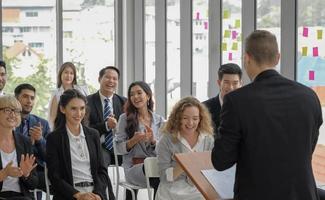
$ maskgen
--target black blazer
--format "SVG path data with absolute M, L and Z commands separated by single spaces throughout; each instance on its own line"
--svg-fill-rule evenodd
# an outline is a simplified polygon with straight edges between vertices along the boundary
M 244 200 L 314 200 L 318 199 L 311 163 L 312 156 L 319 134 L 319 128 L 322 123 L 322 115 L 320 103 L 316 94 L 309 88 L 303 85 L 285 78 L 274 70 L 268 70 L 259 74 L 252 83 L 225 95 L 224 102 L 221 111 L 221 121 L 219 129 L 222 138 L 215 140 L 215 145 L 212 152 L 212 161 L 215 168 L 219 170 L 225 170 L 237 163 L 237 166 L 234 191 L 235 199 Z
M 17 157 L 17 162 L 19 167 L 21 156 L 23 154 L 33 154 L 32 151 L 32 145 L 30 141 L 25 137 L 22 135 L 17 133 L 13 133 L 14 138 L 15 142 Z M 24 196 L 33 197 L 33 195 L 28 191 L 35 189 L 38 184 L 38 178 L 37 173 L 35 168 L 31 173 L 29 177 L 26 178 L 22 177 L 19 178 L 19 183 L 21 191 L 21 192 Z M 3 168 L 2 165 L 2 161 L 0 158 L 0 170 L 4 169 Z M 3 182 L 0 182 L 0 191 L 2 190 Z
M 208 109 L 211 115 L 212 123 L 214 130 L 214 134 L 218 136 L 217 129 L 219 127 L 220 121 L 220 114 L 221 106 L 219 98 L 219 95 L 216 95 L 218 96 L 209 99 L 203 102 L 203 103 Z
M 89 126 L 99 131 L 100 135 L 108 133 L 107 132 L 105 122 L 103 118 L 103 110 L 102 103 L 100 98 L 99 91 L 95 93 L 88 96 L 87 97 L 87 101 L 88 101 L 87 105 L 90 110 L 89 115 Z M 126 98 L 118 95 L 114 93 L 113 100 L 113 110 L 115 117 L 118 122 L 119 117 L 123 112 L 123 108 L 125 101 L 126 103 Z
M 73 182 L 71 162 L 70 147 L 66 127 L 56 130 L 49 134 L 46 145 L 47 151 L 47 156 L 48 176 L 54 191 L 54 199 L 61 200 L 69 200 L 73 199 L 73 195 L 79 191 L 74 188 Z M 83 129 L 85 136 L 89 152 L 90 160 L 91 173 L 93 178 L 94 184 L 94 192 L 100 196 L 102 200 L 107 200 L 106 192 L 106 188 L 109 180 L 107 170 L 103 165 L 102 154 L 100 150 L 99 134 L 96 130 L 83 126 Z

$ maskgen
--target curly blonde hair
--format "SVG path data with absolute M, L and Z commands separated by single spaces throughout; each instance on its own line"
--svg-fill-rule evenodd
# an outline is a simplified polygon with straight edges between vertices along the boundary
M 198 108 L 199 110 L 200 122 L 199 122 L 197 130 L 199 133 L 204 132 L 209 134 L 213 134 L 213 130 L 211 121 L 211 117 L 209 112 L 205 106 L 198 100 L 194 97 L 188 96 L 190 97 L 185 97 L 176 103 L 173 108 L 170 114 L 166 123 L 162 128 L 162 132 L 172 134 L 172 135 L 175 140 L 177 139 L 177 135 L 180 130 L 181 126 L 181 121 L 184 110 L 188 107 L 192 107 L 193 106 Z

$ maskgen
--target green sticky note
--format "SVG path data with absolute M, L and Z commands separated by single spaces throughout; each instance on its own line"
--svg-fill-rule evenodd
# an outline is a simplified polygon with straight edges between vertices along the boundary
M 238 51 L 238 43 L 236 42 L 235 41 L 232 45 L 232 50 L 236 51 L 237 49 Z
M 229 19 L 230 17 L 230 11 L 228 10 L 224 10 L 223 15 L 223 19 Z
M 307 47 L 302 47 L 302 56 L 307 56 Z
M 222 51 L 227 51 L 227 43 L 222 43 Z
M 323 35 L 323 30 L 317 30 L 317 39 L 320 40 L 322 39 Z
M 240 24 L 240 19 L 236 19 L 235 22 L 235 28 L 240 28 L 241 22 Z
M 231 31 L 229 30 L 225 30 L 224 33 L 224 38 L 230 38 Z

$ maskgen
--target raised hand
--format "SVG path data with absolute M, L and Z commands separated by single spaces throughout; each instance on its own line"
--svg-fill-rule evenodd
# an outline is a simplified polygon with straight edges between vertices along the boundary
M 26 155 L 21 155 L 20 166 L 20 168 L 23 174 L 21 174 L 25 177 L 27 177 L 31 174 L 29 173 L 38 165 L 35 163 L 35 159 L 34 155 L 25 154 L 27 155 L 25 156 Z
M 38 122 L 38 125 L 36 125 L 32 127 L 31 127 L 29 131 L 32 142 L 33 144 L 36 141 L 38 141 L 42 139 L 42 126 L 40 122 Z
M 152 142 L 150 143 L 155 144 L 156 142 L 156 140 L 155 140 L 152 128 L 147 125 L 145 125 L 145 130 L 147 141 Z
M 117 121 L 114 115 L 115 114 L 111 114 L 107 119 L 106 121 L 107 125 L 110 129 L 114 129 L 116 127 L 117 123 Z
M 142 141 L 146 141 L 147 140 L 146 133 L 142 132 L 135 132 L 133 137 L 136 142 L 137 143 Z

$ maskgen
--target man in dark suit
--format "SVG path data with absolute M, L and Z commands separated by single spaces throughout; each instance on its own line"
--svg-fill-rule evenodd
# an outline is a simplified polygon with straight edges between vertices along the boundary
M 46 138 L 50 131 L 48 122 L 44 119 L 31 113 L 35 103 L 36 89 L 30 84 L 25 83 L 17 86 L 14 91 L 16 99 L 19 101 L 22 107 L 21 119 L 21 123 L 15 130 L 16 133 L 22 135 L 31 140 L 33 153 L 35 155 L 37 164 L 37 171 L 39 178 L 39 184 L 37 188 L 41 189 L 45 191 L 46 190 L 45 183 L 44 167 L 46 147 Z M 38 193 L 38 199 L 41 199 L 41 193 Z
M 215 135 L 217 135 L 217 129 L 220 123 L 220 112 L 223 101 L 224 96 L 230 92 L 240 87 L 241 87 L 242 83 L 241 79 L 242 75 L 242 72 L 240 68 L 237 64 L 232 63 L 229 63 L 221 65 L 218 71 L 218 78 L 217 83 L 220 90 L 219 94 L 218 95 L 203 102 L 203 104 L 207 107 L 211 114 L 214 131 Z
M 90 109 L 89 120 L 89 126 L 97 129 L 100 134 L 101 138 L 104 164 L 107 168 L 111 164 L 115 163 L 114 157 L 114 153 L 112 149 L 108 149 L 105 145 L 105 137 L 109 136 L 109 134 L 113 134 L 112 130 L 116 128 L 118 118 L 123 112 L 123 106 L 127 98 L 115 94 L 120 74 L 119 70 L 115 67 L 111 66 L 108 66 L 100 70 L 98 80 L 100 84 L 100 89 L 95 93 L 88 96 L 87 99 L 88 103 L 87 104 Z M 105 99 L 109 99 L 111 103 L 112 109 L 112 114 L 106 119 L 104 119 L 104 111 Z M 120 156 L 119 161 L 120 165 L 122 161 Z
M 281 76 L 275 69 L 280 57 L 275 36 L 267 31 L 257 30 L 248 36 L 245 42 L 244 65 L 248 75 L 253 82 L 228 94 L 224 98 L 224 103 L 221 110 L 219 131 L 221 138 L 215 140 L 215 144 L 212 153 L 212 163 L 217 170 L 225 170 L 237 163 L 234 191 L 234 198 L 238 200 L 315 200 L 319 199 L 311 165 L 312 154 L 318 139 L 319 129 L 323 121 L 320 103 L 318 97 L 310 88 Z

